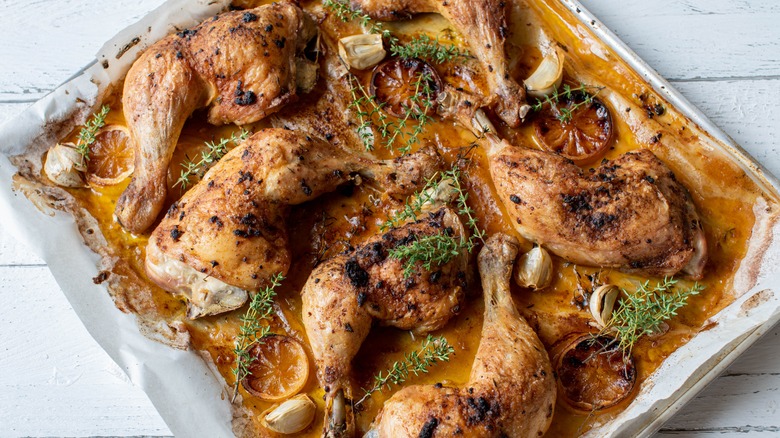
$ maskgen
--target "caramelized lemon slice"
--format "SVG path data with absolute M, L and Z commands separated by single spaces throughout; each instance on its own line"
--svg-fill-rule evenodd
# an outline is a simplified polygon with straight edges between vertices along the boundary
M 94 141 L 90 146 L 90 151 L 86 174 L 87 180 L 91 185 L 106 186 L 118 184 L 132 174 L 134 169 L 134 150 L 129 143 L 129 134 L 126 127 L 119 125 L 106 125 L 97 134 Z
M 584 92 L 572 92 L 568 98 L 562 97 L 558 103 L 553 106 L 545 105 L 544 109 L 538 114 L 534 122 L 535 133 L 541 144 L 546 150 L 555 152 L 579 165 L 586 165 L 591 164 L 603 157 L 611 145 L 614 135 L 614 129 L 610 112 L 606 105 L 596 97 L 588 97 Z
M 416 100 L 422 92 L 422 85 L 429 91 L 428 100 L 435 102 L 438 93 L 442 88 L 441 79 L 433 67 L 424 61 L 417 59 L 405 59 L 396 58 L 384 62 L 376 67 L 371 77 L 370 90 L 371 94 L 387 113 L 402 119 L 410 108 L 421 112 L 420 106 Z M 427 79 L 426 83 L 421 82 L 423 78 Z
M 309 371 L 309 363 L 303 346 L 296 340 L 288 336 L 278 335 L 273 335 L 262 339 L 261 343 L 257 343 L 250 349 L 249 353 L 254 359 L 249 367 L 250 374 L 242 380 L 243 387 L 251 394 L 264 400 L 275 401 L 283 400 L 301 391 L 308 379 Z

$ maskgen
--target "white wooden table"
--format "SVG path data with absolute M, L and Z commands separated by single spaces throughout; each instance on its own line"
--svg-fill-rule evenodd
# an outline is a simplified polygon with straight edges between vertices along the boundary
M 55 283 L 45 263 L 5 233 L 0 224 L 0 437 L 101 436 L 169 436 L 169 430 L 144 394 L 130 382 L 86 332 Z M 780 170 L 780 0 L 582 0 L 586 5 L 646 60 L 777 176 Z M 103 42 L 162 2 L 158 0 L 0 0 L 0 121 L 6 121 L 57 86 L 90 61 Z M 668 423 L 659 435 L 766 438 L 780 434 L 780 327 L 776 327 L 696 399 Z

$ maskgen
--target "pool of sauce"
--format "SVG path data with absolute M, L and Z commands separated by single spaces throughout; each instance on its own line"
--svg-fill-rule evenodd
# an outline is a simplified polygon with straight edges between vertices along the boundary
M 754 221 L 753 206 L 761 191 L 744 172 L 719 155 L 703 157 L 700 148 L 679 149 L 679 144 L 695 145 L 699 132 L 604 46 L 594 51 L 596 39 L 557 2 L 541 0 L 516 4 L 511 15 L 513 33 L 508 48 L 516 80 L 528 77 L 543 56 L 539 46 L 545 39 L 555 40 L 567 50 L 566 81 L 593 84 L 592 77 L 607 88 L 604 99 L 612 112 L 617 138 L 606 158 L 613 158 L 631 149 L 650 148 L 670 167 L 691 192 L 705 228 L 710 256 L 703 281 L 707 290 L 692 299 L 669 324 L 669 330 L 663 335 L 642 338 L 633 350 L 640 386 L 667 357 L 705 327 L 708 319 L 733 300 L 732 279 L 746 251 Z M 301 301 L 299 293 L 314 264 L 345 249 L 347 244 L 356 245 L 376 232 L 394 205 L 375 202 L 377 191 L 366 183 L 347 187 L 291 210 L 289 224 L 294 263 L 276 299 L 281 316 L 272 321 L 273 331 L 296 337 L 308 348 L 301 320 Z M 127 234 L 112 217 L 116 201 L 129 180 L 112 187 L 69 190 L 98 221 L 113 253 L 127 261 L 151 293 L 150 311 L 166 321 L 183 321 L 190 333 L 192 349 L 207 351 L 229 387 L 233 385 L 233 343 L 243 309 L 192 321 L 185 319 L 186 303 L 152 284 L 146 277 L 143 266 L 148 235 Z M 589 313 L 578 295 L 578 280 L 591 276 L 629 288 L 644 278 L 615 271 L 576 266 L 554 257 L 555 275 L 551 286 L 539 292 L 512 286 L 517 306 L 548 348 L 572 332 L 594 332 Z M 427 128 L 422 144 L 433 143 L 449 163 L 465 155 L 465 184 L 481 227 L 490 235 L 497 232 L 515 234 L 495 196 L 483 150 L 472 134 L 447 121 L 438 121 Z M 457 386 L 466 383 L 480 339 L 483 305 L 477 272 L 473 269 L 473 279 L 463 311 L 435 335 L 444 335 L 456 350 L 451 361 L 431 368 L 428 374 L 410 378 L 407 384 L 443 383 Z M 356 394 L 372 384 L 373 376 L 421 344 L 410 333 L 378 327 L 372 332 L 355 361 Z M 169 170 L 169 204 L 184 193 L 176 184 L 185 157 L 197 157 L 205 141 L 218 140 L 239 129 L 234 126 L 215 127 L 206 123 L 205 112 L 199 111 L 187 122 Z M 575 436 L 626 407 L 629 400 L 607 413 L 577 414 L 558 403 L 549 436 Z M 423 28 L 446 41 L 461 42 L 439 15 L 423 15 L 411 22 L 390 25 L 396 32 L 412 34 Z M 318 386 L 312 361 L 311 372 L 305 390 L 319 406 L 315 422 L 299 436 L 320 437 L 323 412 L 323 392 Z M 381 406 L 399 387 L 375 393 L 356 418 L 359 431 L 364 433 Z M 452 74 L 466 67 L 453 63 L 436 66 L 445 81 L 478 91 L 484 87 L 478 75 L 458 79 Z M 502 135 L 518 146 L 540 148 L 529 122 L 515 131 L 499 125 Z M 635 116 L 645 111 L 643 125 L 658 125 L 665 135 L 653 143 L 637 133 Z M 251 421 L 271 405 L 240 390 Z M 337 36 L 358 33 L 357 28 L 329 17 L 321 27 Z M 107 123 L 125 124 L 118 93 L 105 102 L 112 107 Z M 707 169 L 685 167 L 686 159 L 707 162 Z M 374 156 L 385 159 L 395 154 L 378 147 Z M 268 125 L 262 122 L 246 127 L 255 131 Z M 244 7 L 265 2 L 242 2 Z M 523 249 L 529 249 L 532 243 L 523 241 Z M 309 9 L 319 2 L 304 2 Z M 539 36 L 538 27 L 544 28 L 544 38 Z M 683 279 L 681 286 L 693 284 Z

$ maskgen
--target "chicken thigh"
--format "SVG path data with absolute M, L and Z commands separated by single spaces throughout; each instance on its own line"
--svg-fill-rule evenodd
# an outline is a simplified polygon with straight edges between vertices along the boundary
M 620 269 L 660 276 L 673 275 L 681 271 L 695 279 L 701 278 L 707 259 L 707 244 L 698 215 L 688 192 L 676 179 L 674 173 L 649 150 L 629 152 L 611 161 L 605 161 L 590 173 L 586 173 L 570 161 L 556 154 L 511 145 L 493 138 L 487 142 L 490 172 L 499 198 L 509 214 L 515 228 L 522 236 L 543 246 L 560 257 L 577 264 Z
M 517 310 L 510 293 L 509 284 L 513 265 L 519 246 L 516 239 L 502 234 L 491 236 L 479 254 L 478 261 L 485 302 L 484 319 L 480 344 L 473 364 L 469 382 L 463 387 L 452 387 L 439 384 L 432 386 L 409 386 L 396 393 L 386 402 L 365 437 L 369 438 L 444 437 L 458 436 L 475 437 L 509 437 L 518 438 L 542 436 L 551 423 L 556 395 L 556 384 L 549 358 L 540 340 Z
M 198 183 L 170 208 L 160 224 L 151 235 L 147 248 L 146 269 L 150 279 L 168 291 L 189 297 L 189 317 L 194 317 L 224 312 L 239 307 L 247 299 L 247 291 L 255 291 L 267 284 L 269 278 L 279 272 L 286 274 L 290 264 L 287 230 L 285 224 L 287 206 L 304 203 L 332 190 L 358 175 L 373 180 L 387 192 L 407 195 L 425 183 L 425 179 L 439 168 L 439 156 L 428 149 L 390 161 L 375 161 L 357 156 L 329 143 L 298 132 L 274 128 L 258 132 L 223 157 Z
M 167 173 L 172 154 L 185 121 L 198 108 L 209 106 L 208 120 L 214 124 L 243 124 L 255 122 L 278 110 L 286 103 L 296 99 L 296 56 L 316 32 L 316 25 L 300 8 L 287 1 L 244 11 L 229 12 L 217 16 L 197 26 L 166 37 L 148 48 L 132 66 L 126 77 L 122 102 L 135 153 L 135 172 L 130 184 L 118 200 L 115 212 L 117 219 L 124 228 L 135 233 L 144 232 L 152 225 L 163 208 L 167 192 Z
M 404 19 L 419 13 L 438 13 L 447 18 L 464 38 L 472 52 L 482 64 L 491 96 L 487 96 L 488 103 L 494 106 L 498 116 L 511 127 L 518 127 L 531 108 L 526 102 L 525 88 L 510 77 L 505 45 L 509 29 L 507 22 L 507 1 L 500 0 L 352 0 L 351 4 L 374 18 L 385 21 Z
M 353 397 L 351 379 L 352 362 L 374 322 L 422 334 L 441 328 L 458 313 L 464 297 L 468 254 L 465 249 L 447 263 L 430 272 L 419 268 L 410 278 L 404 278 L 402 261 L 388 257 L 388 250 L 413 242 L 416 236 L 433 235 L 447 229 L 457 239 L 466 233 L 456 212 L 436 201 L 435 210 L 428 212 L 423 219 L 409 223 L 369 239 L 353 252 L 337 256 L 318 266 L 312 273 L 303 289 L 303 321 L 316 363 L 318 378 L 326 393 L 326 414 L 324 435 L 329 437 L 352 436 L 354 431 L 352 412 L 348 401 Z M 438 197 L 445 203 L 450 199 Z

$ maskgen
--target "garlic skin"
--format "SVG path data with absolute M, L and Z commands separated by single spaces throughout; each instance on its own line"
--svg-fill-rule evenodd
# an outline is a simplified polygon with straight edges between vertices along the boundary
M 562 81 L 565 52 L 559 47 L 556 44 L 551 51 L 545 56 L 540 64 L 531 76 L 525 80 L 525 85 L 529 96 L 539 99 L 543 99 L 544 97 L 553 93 L 560 86 Z
M 379 34 L 359 34 L 341 38 L 338 43 L 338 49 L 340 58 L 348 65 L 352 68 L 362 70 L 370 68 L 376 65 L 385 58 L 386 54 L 383 44 L 382 36 Z
M 280 404 L 265 411 L 261 416 L 263 425 L 271 431 L 283 434 L 292 434 L 297 433 L 307 428 L 313 420 L 316 412 L 316 406 L 312 400 L 305 394 L 300 394 Z
M 319 64 L 315 62 L 300 58 L 295 58 L 296 66 L 296 86 L 302 93 L 307 94 L 312 91 L 316 84 L 318 79 L 319 69 Z
M 82 173 L 86 171 L 86 166 L 83 158 L 76 148 L 75 144 L 71 143 L 58 143 L 47 152 L 44 165 L 44 170 L 48 178 L 56 184 L 65 187 L 83 187 L 86 185 Z
M 535 247 L 520 257 L 517 261 L 515 266 L 514 275 L 515 282 L 521 287 L 539 290 L 543 289 L 550 285 L 553 271 L 552 258 L 546 250 L 540 247 Z
M 601 329 L 607 326 L 612 317 L 613 310 L 621 290 L 617 286 L 610 284 L 606 284 L 595 289 L 591 295 L 589 303 L 589 309 L 595 321 L 597 328 Z

